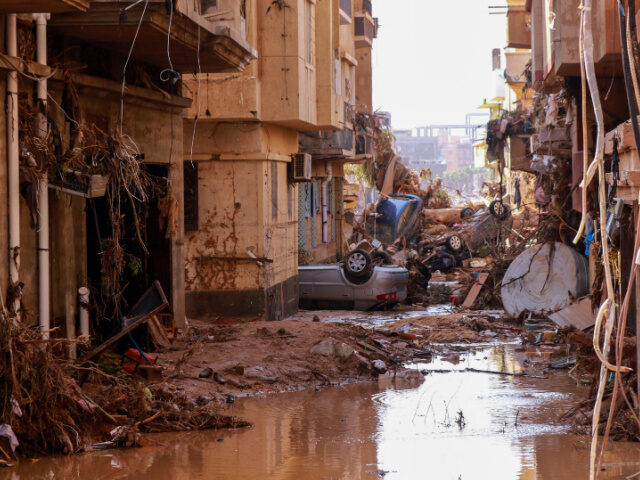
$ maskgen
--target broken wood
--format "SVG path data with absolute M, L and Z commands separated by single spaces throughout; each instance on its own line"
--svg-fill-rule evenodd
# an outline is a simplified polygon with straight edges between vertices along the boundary
M 482 373 L 500 375 L 508 376 L 521 377 L 531 378 L 544 379 L 548 378 L 544 376 L 533 375 L 521 373 L 501 372 L 500 371 L 482 370 L 469 367 L 463 370 L 467 372 Z
M 480 292 L 485 283 L 489 276 L 489 274 L 485 272 L 479 274 L 477 279 L 468 294 L 465 300 L 462 305 L 462 309 L 468 309 L 472 307 Z
M 431 209 L 423 209 L 423 215 L 424 219 L 427 224 L 448 224 L 450 225 L 462 222 L 461 213 L 464 207 L 455 207 L 453 208 Z
M 168 348 L 172 345 L 166 333 L 164 328 L 155 314 L 148 320 L 148 331 L 155 346 L 161 348 Z
M 121 331 L 110 338 L 102 344 L 86 354 L 77 363 L 83 364 L 100 355 L 124 336 L 139 326 L 148 321 L 151 316 L 168 306 L 168 302 L 159 282 L 155 281 L 154 283 L 145 293 L 134 306 L 131 311 L 132 316 L 130 318 L 124 317 L 124 327 Z M 147 305 L 152 299 L 154 295 L 159 296 L 155 303 L 151 306 Z
M 389 163 L 386 170 L 382 187 L 379 194 L 388 196 L 394 192 L 394 187 L 395 167 L 397 160 L 398 162 L 399 157 L 395 156 Z
M 592 308 L 590 297 L 586 297 L 561 310 L 549 315 L 549 318 L 556 324 L 561 327 L 572 326 L 580 330 L 584 330 L 594 325 L 596 315 Z
M 356 343 L 358 347 L 362 348 L 365 352 L 371 352 L 376 354 L 384 358 L 388 358 L 390 354 L 368 343 L 366 344 L 363 342 L 359 341 Z

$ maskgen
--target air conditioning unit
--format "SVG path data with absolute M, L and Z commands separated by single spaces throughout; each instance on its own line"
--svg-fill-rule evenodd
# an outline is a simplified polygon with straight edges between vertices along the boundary
M 297 153 L 292 156 L 292 161 L 290 164 L 290 178 L 292 182 L 310 182 L 312 177 L 312 155 L 307 153 Z

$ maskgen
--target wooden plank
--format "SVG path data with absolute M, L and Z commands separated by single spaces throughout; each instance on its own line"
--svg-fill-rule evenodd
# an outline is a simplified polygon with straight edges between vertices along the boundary
M 157 313 L 168 306 L 168 302 L 162 289 L 159 282 L 155 281 L 152 285 L 131 309 L 130 314 L 135 315 L 130 318 L 124 318 L 123 323 L 124 327 L 121 331 L 110 338 L 102 344 L 84 355 L 77 363 L 83 364 L 100 355 L 114 344 L 125 335 L 144 323 Z M 144 306 L 144 302 L 153 291 L 155 289 L 157 295 L 161 298 L 161 302 L 149 311 L 143 312 L 136 315 L 131 312 L 138 312 Z
M 54 69 L 48 66 L 31 61 L 26 61 L 21 58 L 10 56 L 0 52 L 0 70 L 5 71 L 10 71 L 15 70 L 30 76 L 43 77 L 47 77 L 51 75 Z
M 150 314 L 138 319 L 115 335 L 110 338 L 102 344 L 93 350 L 89 352 L 78 361 L 79 364 L 83 364 L 100 355 L 124 336 L 136 328 L 149 320 Z
M 635 288 L 635 308 L 636 312 L 635 319 L 636 353 L 637 365 L 640 365 L 640 299 L 640 269 L 636 269 Z M 638 215 L 640 215 L 640 208 L 637 202 L 633 204 L 634 220 L 634 225 L 638 225 Z M 637 392 L 640 399 L 640 374 L 637 377 Z M 634 229 L 634 238 L 637 233 Z M 638 407 L 640 411 L 640 405 Z
M 475 284 L 471 288 L 462 306 L 463 309 L 468 309 L 472 307 L 480 292 L 485 283 L 489 276 L 489 274 L 485 272 L 480 273 Z
M 156 347 L 167 348 L 171 347 L 171 343 L 166 333 L 157 316 L 153 315 L 148 322 L 148 330 L 152 340 Z
M 596 316 L 591 307 L 591 300 L 588 296 L 580 300 L 580 301 L 554 313 L 549 315 L 549 318 L 560 327 L 572 326 L 580 330 L 584 330 L 594 325 Z

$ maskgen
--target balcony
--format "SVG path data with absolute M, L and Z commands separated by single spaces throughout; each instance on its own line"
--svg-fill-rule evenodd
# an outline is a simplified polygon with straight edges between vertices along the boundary
M 555 18 L 556 18 L 552 32 L 553 40 L 552 47 L 552 55 L 554 62 L 554 69 L 557 76 L 580 76 L 579 32 L 580 24 L 580 16 L 575 14 L 579 7 L 580 0 L 569 0 L 553 4 Z M 597 41 L 598 37 L 595 37 L 595 30 L 594 32 L 594 40 Z
M 506 62 L 506 67 L 505 71 L 506 75 L 506 80 L 511 86 L 522 87 L 526 82 L 526 77 L 525 72 L 527 68 L 527 64 L 531 61 L 531 53 L 527 51 L 518 51 L 514 52 L 505 52 Z
M 354 123 L 355 119 L 356 109 L 354 105 L 352 105 L 348 102 L 344 102 L 344 123 L 348 125 L 352 125 Z
M 372 15 L 372 2 L 369 0 L 363 0 L 362 6 L 363 5 L 362 9 L 364 13 L 368 13 L 371 17 Z
M 373 151 L 374 145 L 372 136 L 366 133 L 358 133 L 355 137 L 355 154 L 356 160 L 362 160 L 373 157 Z
M 170 32 L 171 58 L 174 70 L 183 73 L 191 73 L 197 69 L 197 57 L 199 49 L 201 70 L 206 73 L 243 70 L 256 55 L 254 50 L 240 34 L 227 26 L 221 26 L 202 17 L 197 12 L 184 8 L 183 2 L 178 2 L 178 6 L 171 21 L 163 0 L 149 0 L 145 12 L 143 3 L 125 11 L 122 7 L 122 3 L 116 0 L 92 0 L 90 9 L 85 13 L 65 13 L 53 15 L 49 25 L 52 32 L 86 43 L 117 50 L 124 55 L 128 53 L 139 24 L 140 28 L 133 54 L 136 60 L 162 67 L 169 67 L 166 48 L 167 38 Z M 198 41 L 198 25 L 200 29 L 200 41 Z
M 340 24 L 343 25 L 351 24 L 352 22 L 353 11 L 352 6 L 352 0 L 340 0 L 339 5 L 340 20 Z
M 0 3 L 0 14 L 17 13 L 32 13 L 47 12 L 51 13 L 79 11 L 85 11 L 89 8 L 90 0 L 5 0 Z
M 617 2 L 595 2 L 592 9 L 594 48 L 594 59 L 596 63 L 596 72 L 600 74 L 615 75 L 622 75 L 622 70 L 620 36 L 618 25 L 618 6 Z
M 507 13 L 507 47 L 512 48 L 531 48 L 531 31 L 530 27 L 531 19 L 531 14 L 527 12 L 524 6 L 510 6 Z
M 373 18 L 368 15 L 357 14 L 354 20 L 354 30 L 356 47 L 372 47 L 373 41 L 377 36 L 377 18 Z
M 299 141 L 300 151 L 306 153 L 313 154 L 314 160 L 333 159 L 352 159 L 354 152 L 354 131 L 350 129 L 344 129 L 336 131 L 310 131 L 300 132 Z

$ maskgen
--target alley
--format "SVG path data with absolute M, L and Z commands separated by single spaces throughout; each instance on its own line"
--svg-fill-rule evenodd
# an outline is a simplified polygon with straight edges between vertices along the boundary
M 243 479 L 631 480 L 640 478 L 640 47 L 637 0 L 462 0 L 458 3 L 409 0 L 0 0 L 0 227 L 0 480 Z

